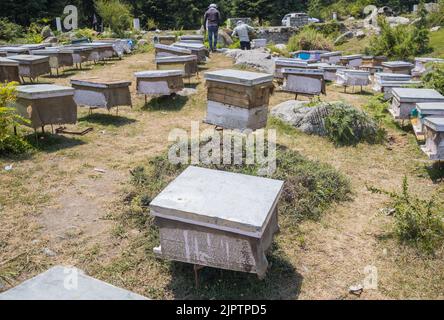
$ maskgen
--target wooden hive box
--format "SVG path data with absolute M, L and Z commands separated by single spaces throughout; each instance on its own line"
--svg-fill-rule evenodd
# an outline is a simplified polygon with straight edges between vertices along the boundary
M 153 249 L 155 254 L 163 258 L 199 265 L 257 274 L 260 279 L 265 277 L 268 265 L 266 254 L 272 243 L 274 234 L 278 231 L 277 207 L 279 198 L 283 188 L 283 181 L 221 171 L 189 166 L 158 195 L 150 204 L 150 212 L 155 218 L 154 222 L 159 227 L 160 241 L 160 246 Z
M 6 56 L 23 55 L 21 54 L 25 55 L 29 54 L 29 50 L 30 49 L 19 46 L 6 46 L 0 48 L 0 52 L 1 52 Z
M 156 66 L 157 70 L 182 70 L 186 76 L 190 77 L 198 72 L 197 59 L 196 55 L 189 55 L 185 56 L 175 56 L 159 57 L 155 58 Z
M 155 55 L 156 57 L 177 56 L 192 55 L 192 51 L 185 48 L 178 47 L 167 45 L 160 44 L 156 44 L 154 45 L 155 49 Z
M 423 140 L 425 136 L 425 132 L 424 123 L 425 119 L 429 117 L 444 117 L 444 102 L 440 102 L 436 103 L 416 103 L 416 116 L 412 117 L 411 122 L 412 120 L 412 125 L 416 136 L 419 140 Z
M 61 53 L 68 53 L 72 55 L 73 63 L 75 64 L 79 64 L 81 67 L 81 64 L 85 62 L 92 61 L 90 56 L 94 56 L 94 48 L 83 46 L 74 46 L 70 45 L 72 46 L 65 46 L 60 48 Z
M 128 89 L 132 82 L 123 80 L 102 80 L 98 78 L 89 77 L 91 78 L 77 79 L 71 79 L 71 86 L 75 89 L 74 96 L 74 100 L 77 105 L 95 108 L 105 108 L 109 110 L 113 107 L 123 106 L 127 105 L 132 106 L 130 90 Z
M 423 151 L 429 158 L 431 160 L 439 161 L 444 160 L 444 117 L 428 117 L 424 119 L 425 135 L 426 140 L 425 145 L 421 148 Z
M 175 41 L 176 43 L 176 36 L 172 35 L 161 35 L 159 36 L 155 36 L 154 39 L 154 43 L 157 43 L 167 45 L 172 45 Z
M 383 68 L 383 72 L 386 73 L 393 73 L 410 75 L 411 71 L 414 67 L 414 65 L 408 62 L 402 61 L 387 61 L 389 62 L 384 62 L 381 64 Z
M 207 111 L 206 122 L 215 125 L 230 129 L 259 129 L 265 127 L 268 113 L 268 105 L 270 96 L 273 92 L 274 88 L 272 81 L 274 76 L 268 74 L 228 69 L 215 71 L 205 73 L 206 84 L 207 88 Z
M 19 69 L 19 62 L 9 59 L 1 57 L 0 58 L 0 82 L 20 82 Z
M 416 103 L 439 102 L 444 102 L 444 97 L 440 93 L 435 90 L 431 89 L 402 88 L 392 88 L 392 94 L 393 96 L 391 105 L 389 111 L 396 120 L 408 120 L 412 111 L 416 108 Z
M 342 56 L 342 52 L 340 51 L 333 51 L 335 52 L 330 52 L 322 53 L 320 56 L 320 61 L 324 63 L 335 64 L 341 63 L 340 62 L 340 57 Z
M 327 81 L 332 81 L 336 80 L 336 74 L 338 70 L 346 69 L 345 68 L 345 67 L 341 65 L 330 64 L 321 62 L 321 63 L 308 64 L 309 68 L 315 68 L 323 71 L 324 75 L 324 80 Z
M 282 71 L 284 78 L 283 90 L 289 92 L 295 93 L 297 97 L 297 95 L 304 95 L 313 96 L 322 94 L 326 94 L 326 90 L 324 78 L 324 71 L 319 69 L 285 68 Z
M 137 93 L 147 95 L 169 95 L 181 91 L 184 87 L 183 78 L 184 74 L 185 74 L 183 70 L 159 70 L 155 71 L 143 71 L 135 73 Z
M 58 69 L 62 67 L 73 66 L 73 59 L 72 54 L 64 52 L 63 52 L 58 48 L 45 48 L 47 49 L 32 50 L 31 53 L 32 55 L 47 56 L 49 57 L 49 60 L 50 68 Z
M 174 46 L 179 47 L 187 49 L 191 51 L 193 55 L 196 55 L 199 63 L 204 62 L 205 62 L 207 57 L 209 53 L 208 49 L 202 44 L 196 43 L 191 43 L 177 42 L 172 45 Z
M 349 55 L 340 57 L 340 64 L 346 67 L 347 68 L 353 69 L 357 68 L 356 69 L 360 67 L 362 63 L 362 59 L 363 55 L 359 54 L 354 54 L 356 55 Z
M 49 62 L 49 57 L 47 56 L 22 55 L 17 55 L 15 56 L 9 56 L 8 58 L 15 61 L 19 62 L 19 75 L 22 77 L 29 77 L 30 79 L 34 79 L 41 75 L 47 74 L 51 72 Z
M 38 84 L 36 85 L 23 85 L 17 87 L 17 98 L 15 105 L 18 112 L 22 116 L 31 120 L 30 126 L 35 129 L 46 125 L 69 124 L 75 124 L 77 120 L 77 107 L 74 101 L 74 88 L 55 85 Z

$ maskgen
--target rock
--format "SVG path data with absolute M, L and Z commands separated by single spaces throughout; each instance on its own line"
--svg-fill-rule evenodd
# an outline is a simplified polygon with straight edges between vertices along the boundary
M 258 48 L 260 49 L 249 50 L 245 50 L 235 49 L 227 50 L 225 54 L 235 60 L 235 65 L 245 65 L 256 69 L 262 72 L 265 72 L 273 75 L 275 66 L 274 67 L 274 62 L 271 58 L 271 54 L 264 48 Z
M 45 39 L 44 39 L 43 43 L 58 43 L 58 38 L 54 36 L 51 36 L 49 37 Z
M 436 27 L 432 27 L 430 30 L 431 32 L 435 32 L 440 30 L 441 28 L 441 26 L 434 26 Z
M 138 39 L 138 45 L 142 45 L 140 46 L 148 44 L 148 41 L 144 39 L 140 39 L 139 41 Z
M 229 34 L 223 30 L 219 30 L 218 35 L 218 43 L 225 47 L 229 46 L 234 43 L 233 42 L 233 41 Z
M 359 39 L 361 39 L 365 37 L 366 36 L 365 32 L 361 30 L 357 30 L 355 33 L 355 36 Z
M 193 88 L 185 88 L 183 89 L 177 93 L 177 94 L 181 96 L 185 96 L 187 97 L 193 95 L 197 93 L 197 89 Z
M 396 16 L 394 17 L 386 17 L 386 21 L 390 24 L 390 26 L 402 25 L 406 25 L 410 23 L 410 21 L 408 18 Z
M 349 287 L 349 293 L 359 296 L 362 294 L 364 289 L 362 285 L 360 284 L 356 285 L 354 285 Z
M 48 248 L 44 248 L 42 251 L 44 254 L 50 257 L 52 257 L 56 256 L 56 253 L 50 249 Z
M 42 35 L 43 39 L 45 39 L 49 37 L 53 37 L 54 35 L 49 26 L 44 26 L 41 31 L 41 37 Z
M 391 8 L 387 6 L 382 6 L 384 7 L 379 8 L 377 12 L 379 13 L 377 14 L 383 14 L 387 16 L 392 16 L 394 13 L 392 9 L 393 8 Z
M 337 37 L 334 43 L 336 45 L 340 44 L 344 42 L 348 39 L 349 39 L 353 38 L 354 34 L 352 31 L 348 31 Z
M 285 44 L 276 44 L 275 47 L 276 48 L 279 50 L 284 51 L 288 50 L 287 49 L 287 45 Z

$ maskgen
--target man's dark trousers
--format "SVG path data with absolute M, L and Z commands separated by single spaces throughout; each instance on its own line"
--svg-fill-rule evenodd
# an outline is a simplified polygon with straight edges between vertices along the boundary
M 210 50 L 213 51 L 217 49 L 218 30 L 218 26 L 208 26 L 208 38 Z

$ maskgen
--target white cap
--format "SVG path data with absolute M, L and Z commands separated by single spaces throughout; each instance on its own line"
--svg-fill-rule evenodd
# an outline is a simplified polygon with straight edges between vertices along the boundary
M 217 5 L 213 3 L 214 4 L 210 4 L 209 7 L 210 8 L 217 8 Z

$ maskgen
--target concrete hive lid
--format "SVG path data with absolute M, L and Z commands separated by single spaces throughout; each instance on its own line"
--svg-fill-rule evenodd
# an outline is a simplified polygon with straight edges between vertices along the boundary
M 46 47 L 46 45 L 42 44 L 25 44 L 20 46 L 23 48 L 30 49 L 30 50 L 37 49 L 42 49 Z
M 424 125 L 428 127 L 437 132 L 444 132 L 444 117 L 426 117 L 424 120 Z
M 19 98 L 32 99 L 38 99 L 56 97 L 74 95 L 74 89 L 70 87 L 56 85 L 44 84 L 37 84 L 35 85 L 22 85 L 17 87 L 17 95 Z
M 155 216 L 164 218 L 226 231 L 258 238 L 261 237 L 276 206 L 284 184 L 282 181 L 259 177 L 189 166 L 158 195 L 150 204 L 151 213 Z
M 86 275 L 81 269 L 60 266 L 56 266 L 30 279 L 7 291 L 0 294 L 0 300 L 149 300 L 147 298 Z M 70 281 L 75 279 L 77 281 Z
M 185 53 L 189 55 L 193 54 L 192 53 L 191 51 L 185 48 L 173 46 L 161 44 L 156 44 L 153 46 L 157 49 L 160 49 L 167 50 L 180 53 Z
M 384 87 L 406 87 L 412 85 L 417 85 L 421 84 L 421 81 L 415 81 L 411 80 L 401 81 L 383 80 L 380 80 L 376 82 Z
M 0 65 L 3 66 L 18 66 L 19 64 L 19 62 L 15 60 L 13 60 L 6 58 L 0 57 Z
M 342 51 L 332 51 L 334 52 L 330 52 L 322 53 L 320 56 L 321 58 L 326 57 L 338 56 L 342 55 Z
M 382 62 L 381 65 L 385 67 L 413 67 L 413 64 L 410 63 L 405 61 L 389 61 L 385 62 Z
M 275 65 L 278 66 L 289 66 L 304 67 L 308 66 L 308 65 L 307 61 L 304 61 L 296 59 L 287 58 L 281 59 L 283 58 L 279 58 L 275 60 Z
M 186 48 L 189 48 L 195 50 L 206 50 L 206 49 L 205 45 L 198 43 L 186 42 L 177 42 L 172 45 L 174 46 Z
M 444 101 L 442 102 L 422 103 L 418 103 L 416 104 L 416 108 L 421 114 L 426 115 L 444 115 Z
M 48 55 L 52 55 L 57 54 L 61 52 L 60 49 L 56 48 L 44 48 L 46 49 L 41 49 L 31 50 L 31 54 L 34 55 L 43 55 L 47 54 Z
M 206 80 L 236 84 L 248 86 L 252 86 L 258 84 L 272 82 L 273 80 L 273 75 L 262 73 L 246 71 L 237 70 L 233 69 L 222 69 L 224 70 L 213 71 L 203 73 Z
M 8 47 L 2 47 L 1 46 L 0 51 L 4 52 L 19 53 L 24 53 L 28 52 L 29 49 L 22 47 L 17 46 L 17 47 L 10 46 Z
M 407 81 L 411 79 L 413 77 L 410 75 L 401 74 L 391 73 L 385 73 L 381 72 L 379 73 L 375 73 L 375 79 L 381 80 L 398 81 Z
M 204 40 L 204 36 L 202 35 L 183 35 L 178 38 L 181 40 Z
M 358 59 L 363 57 L 363 55 L 361 54 L 353 54 L 355 55 L 350 55 L 342 56 L 341 59 L 348 60 Z
M 13 56 L 9 56 L 8 59 L 15 60 L 21 63 L 30 64 L 37 62 L 42 62 L 50 60 L 48 56 L 32 55 L 15 55 Z
M 159 63 L 178 62 L 186 62 L 190 61 L 197 60 L 197 57 L 194 55 L 186 55 L 182 56 L 174 56 L 156 57 L 154 62 Z
M 97 48 L 113 48 L 113 43 L 107 42 L 95 42 L 91 43 L 86 43 L 78 44 L 81 46 Z
M 74 46 L 66 46 L 62 48 L 61 47 L 61 52 L 74 53 L 89 51 L 93 50 L 94 48 L 86 46 L 78 46 L 72 45 Z
M 319 69 L 314 69 L 296 68 L 284 68 L 283 70 L 282 68 L 282 73 L 287 74 L 309 75 L 323 75 L 324 73 L 324 71 Z
M 406 88 L 393 88 L 392 93 L 397 100 L 401 102 L 435 102 L 444 101 L 444 97 L 437 91 L 433 89 L 428 89 Z
M 424 63 L 431 62 L 444 63 L 444 59 L 439 58 L 425 57 L 416 57 L 415 60 L 416 61 Z
M 134 74 L 136 78 L 157 78 L 161 77 L 178 76 L 184 76 L 184 71 L 182 70 L 151 70 L 149 71 L 145 71 L 135 72 Z
M 130 85 L 131 85 L 131 81 L 112 79 L 107 80 L 101 79 L 97 77 L 91 77 L 87 78 L 77 79 L 72 79 L 70 80 L 71 84 L 78 85 L 82 85 L 91 87 L 102 88 L 109 88 L 126 87 Z
M 346 69 L 341 69 L 336 72 L 346 74 L 352 75 L 356 75 L 363 76 L 367 75 L 368 76 L 370 75 L 369 71 L 362 70 Z

